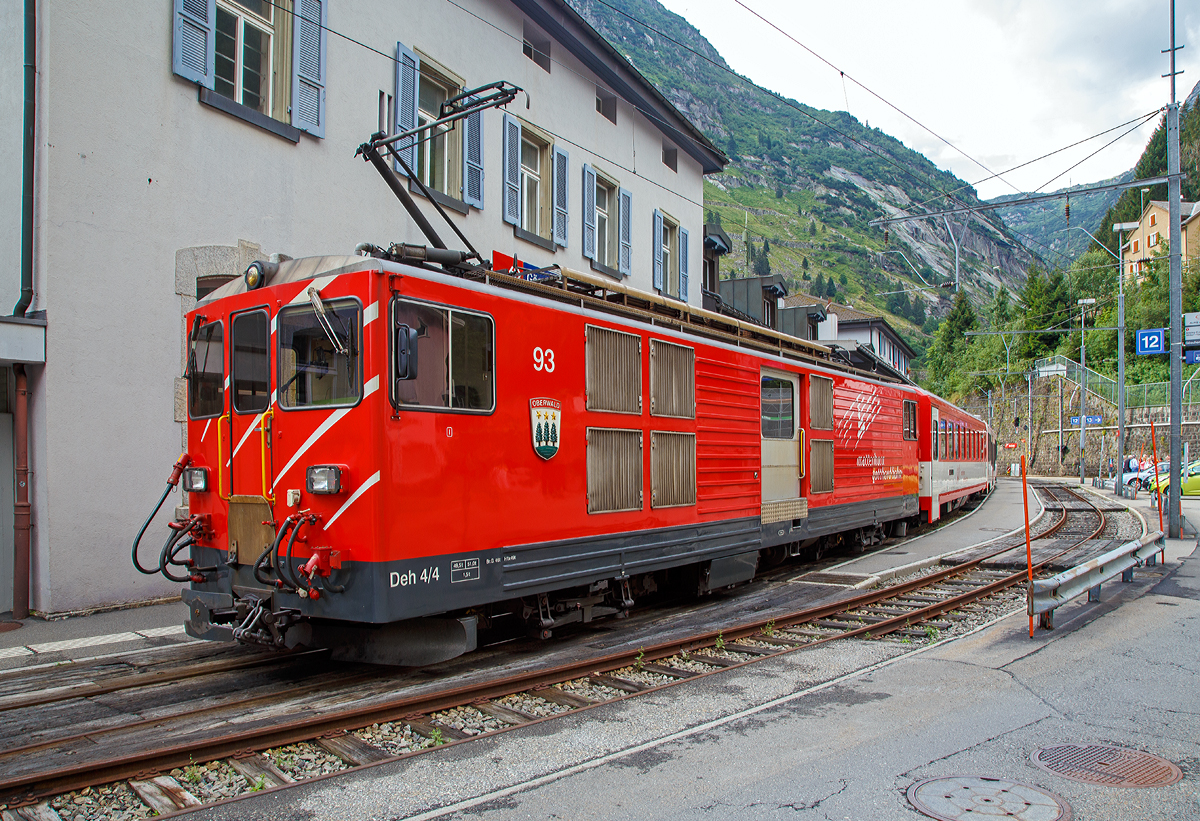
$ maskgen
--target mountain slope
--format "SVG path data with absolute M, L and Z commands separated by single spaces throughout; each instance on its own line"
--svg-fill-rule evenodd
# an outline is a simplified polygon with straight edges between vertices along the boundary
M 845 112 L 822 111 L 758 88 L 731 71 L 721 56 L 694 27 L 653 0 L 570 0 L 573 6 L 732 159 L 725 172 L 709 178 L 704 199 L 711 218 L 718 218 L 738 246 L 721 268 L 743 275 L 757 270 L 751 256 L 761 255 L 766 240 L 771 271 L 784 274 L 796 288 L 811 291 L 818 276 L 835 282 L 836 297 L 869 311 L 887 312 L 890 291 L 954 278 L 954 246 L 943 219 L 903 223 L 885 231 L 867 224 L 878 217 L 941 207 L 949 193 L 962 202 L 979 203 L 974 189 L 878 129 L 867 127 Z M 1034 257 L 996 216 L 949 221 L 960 246 L 960 279 L 977 303 L 999 287 L 1018 290 Z M 950 308 L 946 290 L 914 290 L 912 294 L 932 314 L 941 315 Z M 893 315 L 899 328 L 918 332 L 908 316 Z

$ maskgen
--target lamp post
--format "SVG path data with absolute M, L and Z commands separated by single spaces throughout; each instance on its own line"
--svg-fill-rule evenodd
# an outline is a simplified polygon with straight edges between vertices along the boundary
M 1080 372 L 1080 405 L 1081 409 L 1080 420 L 1080 485 L 1085 484 L 1085 453 L 1086 421 L 1086 352 L 1084 319 L 1087 305 L 1095 304 L 1096 300 L 1092 298 L 1084 298 L 1076 301 L 1081 310 L 1081 349 Z
M 1150 191 L 1150 188 L 1140 188 L 1140 204 L 1139 221 L 1144 213 L 1144 195 Z
M 1115 254 L 1102 243 L 1089 231 L 1079 226 L 1071 227 L 1082 231 L 1095 241 L 1098 246 L 1114 257 L 1117 263 L 1118 285 L 1119 289 L 1118 300 L 1118 384 L 1117 388 L 1118 410 L 1118 456 L 1123 461 L 1125 457 L 1125 326 L 1123 280 L 1123 261 L 1121 256 Z M 1140 223 L 1114 223 L 1112 230 L 1118 232 L 1119 238 L 1118 250 L 1123 249 L 1123 232 L 1137 229 Z M 1124 497 L 1123 475 L 1123 465 L 1114 486 L 1116 496 Z

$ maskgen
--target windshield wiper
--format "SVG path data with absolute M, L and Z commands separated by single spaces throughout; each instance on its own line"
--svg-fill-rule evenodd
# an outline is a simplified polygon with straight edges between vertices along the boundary
M 336 353 L 349 357 L 349 352 L 334 330 L 327 315 L 325 307 L 319 293 L 315 287 L 310 286 L 307 290 L 310 300 L 314 308 L 315 314 L 319 324 L 333 347 Z

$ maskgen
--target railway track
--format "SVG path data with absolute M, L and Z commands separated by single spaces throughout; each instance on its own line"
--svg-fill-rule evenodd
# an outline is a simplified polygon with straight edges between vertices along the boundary
M 140 800 L 160 815 L 199 804 L 196 762 L 221 761 L 254 789 L 283 786 L 299 776 L 279 750 L 297 744 L 341 768 L 361 766 L 533 722 L 766 658 L 846 638 L 907 641 L 932 637 L 966 617 L 978 601 L 1025 581 L 1023 537 L 996 540 L 965 561 L 881 588 L 793 612 L 774 612 L 757 619 L 611 651 L 591 648 L 564 662 L 547 664 L 532 656 L 509 659 L 500 678 L 486 660 L 449 665 L 440 679 L 331 664 L 319 653 L 250 656 L 218 652 L 182 665 L 128 675 L 102 670 L 62 683 L 46 671 L 22 681 L 19 671 L 0 675 L 0 684 L 11 693 L 0 699 L 0 737 L 8 741 L 0 757 L 0 800 L 8 819 L 54 820 L 51 797 L 116 781 L 127 781 Z M 1110 523 L 1102 509 L 1065 486 L 1038 486 L 1052 515 L 1038 525 L 1035 570 L 1101 537 Z M 1021 570 L 999 569 L 999 561 L 1019 547 Z M 119 702 L 139 707 L 113 720 Z

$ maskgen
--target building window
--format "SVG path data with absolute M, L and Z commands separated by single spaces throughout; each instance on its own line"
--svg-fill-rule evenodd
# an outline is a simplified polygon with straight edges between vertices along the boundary
M 777 304 L 774 298 L 764 295 L 763 302 L 763 322 L 765 326 L 772 328 L 776 328 L 776 316 Z
M 526 21 L 524 25 L 522 50 L 524 55 L 547 72 L 551 72 L 550 49 L 550 41 L 548 37 Z
M 174 12 L 172 70 L 176 75 L 201 87 L 200 102 L 297 143 L 300 131 L 324 138 L 325 125 L 326 39 L 327 0 L 176 0 Z
M 546 221 L 541 218 L 542 207 L 543 185 L 543 166 L 546 154 L 546 146 L 527 137 L 521 139 L 520 160 L 520 181 L 521 215 L 520 227 L 531 234 L 542 235 L 542 226 Z
M 1139 242 L 1136 238 L 1133 242 L 1133 249 L 1132 249 L 1134 253 L 1137 253 L 1139 249 Z
M 678 149 L 664 141 L 662 148 L 662 162 L 675 173 L 678 169 Z
M 665 292 L 676 297 L 679 293 L 679 280 L 676 262 L 678 258 L 678 226 L 664 215 L 660 239 L 663 270 L 667 278 Z
M 616 267 L 616 248 L 617 234 L 616 225 L 617 197 L 617 187 L 597 176 L 595 192 L 596 230 L 596 263 L 611 267 Z
M 1154 232 L 1148 237 L 1147 247 L 1154 247 L 1158 244 L 1160 236 L 1158 232 Z
M 617 103 L 616 96 L 598 87 L 597 87 L 595 104 L 597 112 L 613 123 L 617 123 Z
M 1152 227 L 1156 225 L 1156 214 L 1151 212 L 1150 216 L 1149 225 Z
M 215 66 L 214 92 L 269 116 L 272 112 L 272 79 L 273 5 L 265 0 L 245 0 L 235 4 L 216 6 Z
M 431 189 L 456 197 L 460 194 L 458 169 L 461 163 L 461 129 L 454 129 L 448 123 L 424 131 L 420 134 L 416 148 L 416 172 L 422 182 Z M 441 106 L 446 100 L 460 93 L 460 84 L 435 71 L 426 57 L 422 56 L 419 84 L 417 114 L 417 127 L 424 126 L 440 118 Z

